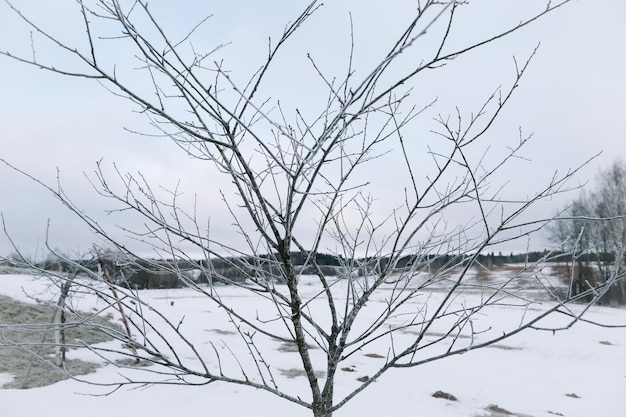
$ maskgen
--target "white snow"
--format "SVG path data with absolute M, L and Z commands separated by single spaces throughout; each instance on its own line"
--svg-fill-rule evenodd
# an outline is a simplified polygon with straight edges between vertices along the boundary
M 334 414 L 338 417 L 389 415 L 393 416 L 464 417 L 497 416 L 486 409 L 494 404 L 519 416 L 552 417 L 559 415 L 570 417 L 624 417 L 626 413 L 626 329 L 600 327 L 579 322 L 570 330 L 563 332 L 526 331 L 496 345 L 411 368 L 390 371 Z M 147 387 L 123 388 L 107 396 L 109 390 L 69 380 L 46 387 L 27 390 L 0 389 L 0 417 L 44 416 L 85 417 L 103 417 L 136 415 L 158 417 L 185 415 L 199 415 L 273 417 L 282 416 L 298 417 L 311 415 L 310 411 L 262 391 L 243 386 L 215 383 L 204 386 L 155 385 Z M 200 352 L 210 352 L 209 339 L 219 346 L 222 340 L 238 350 L 238 336 L 227 332 L 233 329 L 217 307 L 189 289 L 144 291 L 140 294 L 174 321 L 184 318 L 183 327 Z M 286 378 L 277 370 L 299 368 L 297 354 L 280 349 L 280 341 L 260 341 L 266 360 L 272 364 L 278 380 L 289 392 L 308 398 L 305 377 Z M 336 390 L 339 395 L 357 387 L 356 378 L 370 374 L 384 359 L 368 357 L 367 353 L 386 354 L 372 346 L 345 361 L 355 372 L 339 372 Z M 24 275 L 0 275 L 0 293 L 23 300 L 30 300 L 27 294 L 38 293 L 41 297 L 48 287 L 44 282 Z M 265 312 L 249 293 L 233 287 L 220 287 L 221 294 L 242 311 Z M 505 329 L 520 316 L 515 308 L 492 308 L 481 325 Z M 626 324 L 626 309 L 594 307 L 586 317 L 609 324 Z M 93 381 L 119 380 L 119 368 L 104 366 L 87 378 Z M 438 389 L 458 397 L 456 402 L 431 397 Z M 98 307 L 98 301 L 84 296 L 80 301 L 82 308 Z M 318 350 L 312 353 L 323 371 L 323 354 Z M 316 291 L 316 286 L 303 281 L 302 291 Z M 8 382 L 12 376 L 1 374 L 0 384 Z M 85 353 L 73 352 L 74 357 L 90 356 Z M 367 310 L 374 314 L 376 305 Z M 138 375 L 142 369 L 130 372 Z
M 12 375 L 8 374 L 4 374 L 0 373 L 0 386 L 4 384 L 6 384 L 12 382 L 14 378 L 13 377 Z

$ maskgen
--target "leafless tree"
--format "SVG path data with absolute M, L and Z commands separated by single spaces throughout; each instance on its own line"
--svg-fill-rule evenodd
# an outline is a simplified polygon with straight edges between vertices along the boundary
M 576 263 L 571 273 L 576 277 L 571 287 L 574 293 L 584 292 L 587 288 L 612 277 L 615 269 L 622 269 L 625 261 L 624 254 L 626 239 L 626 166 L 623 161 L 617 160 L 608 167 L 599 172 L 595 190 L 581 193 L 562 214 L 559 220 L 548 228 L 554 242 L 559 242 L 563 251 L 576 253 Z M 623 280 L 614 284 L 602 302 L 626 304 L 626 290 Z
M 264 93 L 267 76 L 289 70 L 276 66 L 282 50 L 322 5 L 313 0 L 285 29 L 279 40 L 270 42 L 267 56 L 247 82 L 240 84 L 223 63 L 212 58 L 221 45 L 206 53 L 195 50 L 192 42 L 204 19 L 179 40 L 171 38 L 146 1 L 78 0 L 84 24 L 83 39 L 64 40 L 23 13 L 10 0 L 5 2 L 15 15 L 29 25 L 37 45 L 72 56 L 66 67 L 42 61 L 35 55 L 1 51 L 6 57 L 66 76 L 93 79 L 138 107 L 159 135 L 169 138 L 190 156 L 214 166 L 233 184 L 234 194 L 216 189 L 232 216 L 233 227 L 247 245 L 235 248 L 215 239 L 194 208 L 179 205 L 179 190 L 172 190 L 167 199 L 139 174 L 119 172 L 110 179 L 99 164 L 92 182 L 99 193 L 113 201 L 114 209 L 139 214 L 146 228 L 125 231 L 172 263 L 152 259 L 153 268 L 169 269 L 194 290 L 220 307 L 243 342 L 241 350 L 230 347 L 231 359 L 226 359 L 212 339 L 213 352 L 202 350 L 185 334 L 184 326 L 148 304 L 138 292 L 120 287 L 114 300 L 96 281 L 75 281 L 127 312 L 133 335 L 101 327 L 133 350 L 119 352 L 152 364 L 145 379 L 129 376 L 115 385 L 150 383 L 204 384 L 221 381 L 261 389 L 310 409 L 314 416 L 330 416 L 389 370 L 415 366 L 487 346 L 530 328 L 542 328 L 541 319 L 557 312 L 569 318 L 563 329 L 580 320 L 586 308 L 571 310 L 568 304 L 592 293 L 588 308 L 622 272 L 616 268 L 608 281 L 577 295 L 559 296 L 540 268 L 550 254 L 501 281 L 478 285 L 469 278 L 480 254 L 498 244 L 523 237 L 545 226 L 547 219 L 529 220 L 523 217 L 529 207 L 566 189 L 566 182 L 576 171 L 551 178 L 529 198 L 517 200 L 502 197 L 498 177 L 506 165 L 517 158 L 529 138 L 521 133 L 511 141 L 508 154 L 495 158 L 487 154 L 490 128 L 508 104 L 535 53 L 525 60 L 512 62 L 512 81 L 490 94 L 479 108 L 436 117 L 438 128 L 432 132 L 429 164 L 415 157 L 411 127 L 436 104 L 415 100 L 411 86 L 421 77 L 525 28 L 569 2 L 546 2 L 534 15 L 483 39 L 459 47 L 457 17 L 462 7 L 471 7 L 468 1 L 421 1 L 416 4 L 415 15 L 381 59 L 370 68 L 355 68 L 352 47 L 343 76 L 328 76 L 310 56 L 310 64 L 325 87 L 328 100 L 313 114 L 284 106 Z M 307 396 L 282 386 L 264 356 L 265 340 L 276 340 L 295 346 L 311 392 Z M 338 398 L 334 390 L 342 364 L 358 352 L 372 346 L 382 346 L 387 356 L 377 371 Z M 229 283 L 255 295 L 258 305 L 254 313 L 238 310 L 215 286 L 201 287 L 180 271 L 180 261 L 191 261 L 195 252 L 204 255 L 201 265 L 210 280 Z M 398 178 L 394 185 L 401 202 L 385 213 L 368 186 L 369 171 L 388 153 L 396 153 L 402 163 L 391 168 Z M 137 254 L 68 198 L 60 183 L 51 186 L 31 176 L 61 201 L 127 262 L 137 262 Z M 521 320 L 496 333 L 473 326 L 479 315 L 500 304 L 519 308 Z M 526 307 L 534 302 L 514 290 L 517 280 L 531 276 L 553 303 L 550 308 L 534 313 Z M 300 287 L 302 277 L 292 258 L 295 251 L 305 254 L 304 268 L 315 270 L 318 291 L 310 294 Z M 342 264 L 340 278 L 326 276 L 316 259 L 318 252 L 333 251 Z M 133 51 L 136 63 L 117 62 L 105 53 L 110 42 Z M 233 279 L 212 266 L 218 261 L 231 265 L 242 279 Z M 475 290 L 484 294 L 473 304 L 461 303 L 462 293 Z M 469 214 L 460 225 L 452 223 L 452 213 L 460 209 Z M 136 69 L 152 88 L 137 87 L 137 78 L 127 69 Z M 363 322 L 364 310 L 376 308 L 376 320 Z M 373 305 L 367 303 L 383 291 L 385 303 Z M 435 302 L 423 302 L 422 295 L 440 293 Z M 105 358 L 111 351 L 92 347 Z M 426 39 L 431 47 L 416 51 Z M 79 262 L 75 265 L 97 277 Z M 409 54 L 420 59 L 401 60 Z M 314 350 L 323 352 L 322 363 Z

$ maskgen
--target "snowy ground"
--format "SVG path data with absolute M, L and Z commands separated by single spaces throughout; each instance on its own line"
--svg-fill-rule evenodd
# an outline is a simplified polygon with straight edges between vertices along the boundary
M 559 333 L 528 331 L 493 346 L 413 368 L 393 371 L 385 375 L 334 415 L 339 417 L 389 415 L 395 416 L 462 417 L 501 416 L 494 405 L 517 416 L 548 417 L 622 417 L 626 415 L 626 329 L 609 329 L 581 323 L 568 331 Z M 108 396 L 95 396 L 90 394 L 105 394 L 107 390 L 68 380 L 46 387 L 27 390 L 0 389 L 0 417 L 12 417 L 61 415 L 65 417 L 100 417 L 137 415 L 158 417 L 202 414 L 222 416 L 310 416 L 309 411 L 266 393 L 245 387 L 217 383 L 199 387 L 164 386 L 160 385 L 120 390 Z M 226 341 L 237 337 L 228 333 L 229 325 L 222 320 L 216 308 L 190 290 L 147 290 L 141 294 L 172 318 L 185 317 L 185 325 L 201 350 L 208 337 L 218 337 Z M 262 345 L 277 372 L 279 383 L 306 398 L 305 378 L 291 375 L 287 371 L 299 368 L 297 354 L 283 350 L 280 343 Z M 355 371 L 340 374 L 336 391 L 345 392 L 357 385 L 356 378 L 367 375 L 382 359 L 365 355 L 380 352 L 370 349 L 350 358 L 345 364 Z M 47 288 L 44 283 L 22 275 L 0 275 L 0 293 L 21 300 L 29 300 L 28 294 L 45 292 Z M 596 307 L 589 313 L 588 318 L 611 324 L 626 324 L 626 309 Z M 254 309 L 254 301 L 249 294 L 235 288 L 222 287 L 223 296 L 235 301 L 241 309 Z M 495 327 L 511 321 L 515 317 L 510 309 L 501 307 L 491 310 L 486 320 Z M 117 368 L 105 365 L 89 377 L 94 381 L 119 380 Z M 436 390 L 450 393 L 459 400 L 455 401 L 431 397 Z M 11 375 L 0 375 L 0 385 L 10 380 Z M 97 301 L 85 299 L 80 302 L 88 307 Z

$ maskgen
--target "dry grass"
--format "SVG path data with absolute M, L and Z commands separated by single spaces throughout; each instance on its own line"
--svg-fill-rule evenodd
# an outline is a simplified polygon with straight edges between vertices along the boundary
M 497 266 L 492 269 L 497 271 L 511 273 L 515 274 L 520 273 L 526 271 L 530 272 L 533 269 L 529 269 L 527 265 L 521 264 L 505 264 L 503 265 Z
M 304 369 L 298 368 L 291 368 L 287 369 L 279 369 L 279 372 L 284 376 L 291 379 L 298 377 L 306 377 L 306 373 Z M 324 378 L 325 376 L 325 372 L 319 371 L 315 371 L 315 376 L 318 378 Z
M 569 285 L 572 278 L 577 278 L 581 276 L 581 271 L 583 276 L 588 277 L 592 277 L 593 282 L 597 282 L 600 278 L 597 268 L 589 266 L 581 266 L 577 264 L 572 265 L 570 264 L 560 264 L 552 266 L 553 274 L 561 280 L 564 284 Z
M 475 267 L 476 273 L 475 278 L 477 281 L 484 282 L 489 281 L 491 278 L 492 273 L 491 270 L 489 270 L 481 266 L 477 266 Z
M 20 302 L 4 296 L 0 296 L 0 362 L 0 373 L 11 374 L 14 379 L 0 388 L 31 388 L 49 385 L 68 378 L 68 375 L 82 375 L 94 372 L 98 365 L 80 360 L 67 360 L 64 366 L 66 372 L 60 372 L 44 361 L 53 359 L 54 354 L 53 335 L 49 325 L 54 309 L 50 306 L 39 304 L 31 304 Z M 87 344 L 94 344 L 112 340 L 107 335 L 92 326 L 78 325 L 70 326 L 65 330 L 67 343 L 71 344 L 77 341 Z M 100 318 L 96 317 L 93 321 L 98 324 L 122 332 L 122 328 L 109 322 L 109 317 Z M 76 317 L 69 316 L 66 325 L 76 321 Z
M 561 264 L 557 265 L 552 266 L 552 270 L 554 275 L 558 277 L 564 284 L 568 284 L 570 281 L 572 275 L 572 269 L 571 265 Z M 578 272 L 575 269 L 574 273 Z
M 285 353 L 297 353 L 298 351 L 298 347 L 296 343 L 290 343 L 284 342 L 286 343 L 282 343 L 278 348 L 278 351 Z M 307 345 L 307 348 L 311 350 L 312 349 L 316 349 L 316 347 L 312 345 Z

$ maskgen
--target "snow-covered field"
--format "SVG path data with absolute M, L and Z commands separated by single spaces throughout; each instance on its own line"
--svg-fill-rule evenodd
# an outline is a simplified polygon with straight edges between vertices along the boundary
M 335 416 L 393 416 L 458 417 L 503 416 L 496 410 L 506 410 L 515 416 L 549 417 L 626 417 L 626 328 L 611 329 L 580 323 L 565 332 L 526 331 L 496 345 L 413 368 L 389 372 L 337 412 Z M 98 396 L 109 390 L 68 380 L 45 387 L 26 390 L 0 389 L 0 417 L 54 416 L 75 417 L 146 416 L 159 417 L 185 415 L 240 416 L 310 416 L 310 411 L 261 391 L 242 386 L 219 383 L 195 387 L 158 385 L 119 390 L 109 396 Z M 216 307 L 190 289 L 175 290 L 149 290 L 141 293 L 151 305 L 162 310 L 173 320 L 183 317 L 187 333 L 201 349 L 208 337 L 235 344 L 237 337 Z M 306 379 L 286 372 L 299 368 L 297 354 L 281 348 L 280 342 L 267 342 L 261 346 L 276 372 L 278 383 L 307 398 Z M 369 375 L 382 359 L 365 355 L 369 353 L 385 354 L 371 349 L 347 359 L 346 366 L 355 371 L 340 373 L 336 392 L 342 393 L 357 386 L 356 378 Z M 32 300 L 26 294 L 46 292 L 45 283 L 24 275 L 0 275 L 0 293 L 24 301 Z M 626 309 L 594 307 L 586 318 L 609 324 L 626 324 Z M 255 302 L 249 293 L 233 287 L 223 287 L 219 290 L 242 310 L 254 310 Z M 485 322 L 496 328 L 517 319 L 510 308 L 499 307 L 491 310 Z M 119 380 L 118 369 L 112 366 L 104 366 L 88 378 L 94 381 Z M 457 402 L 431 396 L 437 390 L 455 395 Z M 94 307 L 97 300 L 81 299 L 81 308 Z M 0 374 L 0 386 L 12 376 Z M 303 285 L 303 291 L 315 291 L 314 285 Z M 86 353 L 72 352 L 76 358 Z

